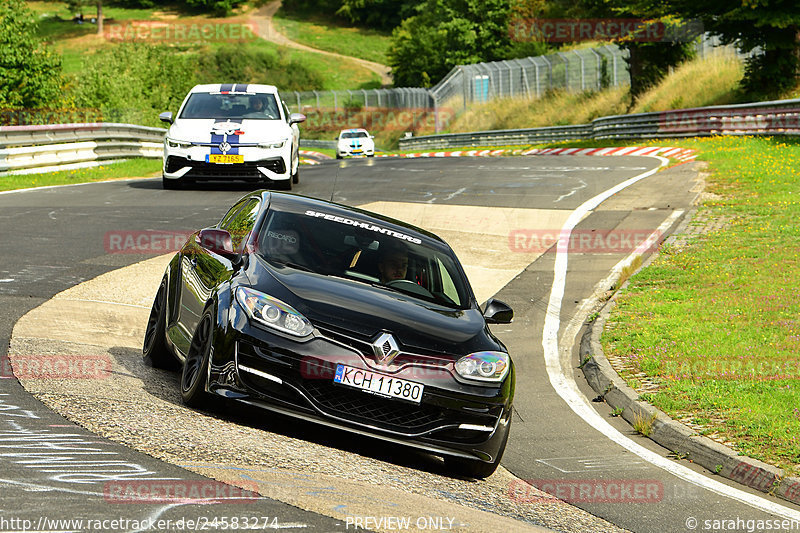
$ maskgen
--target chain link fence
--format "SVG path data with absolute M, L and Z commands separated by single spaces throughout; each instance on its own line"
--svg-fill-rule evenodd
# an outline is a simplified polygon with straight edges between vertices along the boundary
M 346 127 L 367 127 L 384 119 L 373 120 L 373 114 L 398 109 L 414 110 L 416 117 L 424 117 L 424 123 L 434 127 L 436 134 L 447 126 L 448 122 L 472 103 L 488 102 L 500 98 L 541 98 L 548 90 L 559 89 L 576 92 L 631 85 L 627 65 L 628 53 L 614 44 L 526 58 L 457 66 L 450 71 L 437 85 L 431 88 L 406 88 L 336 91 L 319 91 L 283 93 L 284 101 L 295 110 L 307 114 L 311 112 L 310 122 L 315 120 L 320 111 L 339 118 L 342 112 L 349 113 Z M 705 35 L 697 42 L 697 53 L 701 56 L 722 51 L 737 53 L 733 47 L 722 47 L 718 39 Z M 367 117 L 367 123 L 352 125 L 359 118 L 351 114 L 354 110 Z M 407 125 L 406 129 L 416 131 L 421 122 L 417 120 Z M 736 53 L 741 59 L 745 55 Z
M 343 113 L 381 109 L 405 109 L 422 111 L 438 132 L 458 113 L 474 102 L 485 102 L 504 97 L 517 97 L 538 98 L 551 89 L 582 91 L 630 84 L 626 63 L 626 53 L 612 44 L 603 47 L 562 52 L 543 56 L 459 66 L 455 67 L 433 88 L 406 88 L 336 91 L 283 92 L 282 97 L 291 109 L 317 117 L 321 111 L 339 117 Z M 410 124 L 409 130 L 417 124 Z

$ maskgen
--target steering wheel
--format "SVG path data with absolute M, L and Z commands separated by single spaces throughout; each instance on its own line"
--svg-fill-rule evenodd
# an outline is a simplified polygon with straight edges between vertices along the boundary
M 425 288 L 412 281 L 403 279 L 398 279 L 396 280 L 392 280 L 385 283 L 386 286 L 400 290 L 404 292 L 421 296 L 428 298 L 432 298 L 433 294 Z

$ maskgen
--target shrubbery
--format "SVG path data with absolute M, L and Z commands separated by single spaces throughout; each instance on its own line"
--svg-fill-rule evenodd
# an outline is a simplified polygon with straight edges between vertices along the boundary
M 85 108 L 100 108 L 105 121 L 156 125 L 158 113 L 171 109 L 176 110 L 186 93 L 195 83 L 196 76 L 195 65 L 189 55 L 177 53 L 167 46 L 156 46 L 138 43 L 123 43 L 113 47 L 98 51 L 85 62 L 86 67 L 75 79 L 74 92 L 76 105 Z
M 260 83 L 274 85 L 282 90 L 291 91 L 302 91 L 322 87 L 323 81 L 319 74 L 311 71 L 306 67 L 282 52 L 258 47 L 238 44 L 220 47 L 211 53 L 198 56 L 198 76 L 201 76 L 205 83 L 224 82 Z
M 43 46 L 36 36 L 36 23 L 33 15 L 22 0 L 0 0 L 0 107 L 56 107 L 63 104 L 62 91 L 64 80 L 61 69 L 61 59 Z
M 319 76 L 281 54 L 269 50 L 241 45 L 227 45 L 205 53 L 189 52 L 178 53 L 175 48 L 163 45 L 158 46 L 140 43 L 123 43 L 114 47 L 97 51 L 86 63 L 87 67 L 75 80 L 73 88 L 75 104 L 81 108 L 99 108 L 105 121 L 132 123 L 146 125 L 160 125 L 156 115 L 163 111 L 176 111 L 189 89 L 197 83 L 261 83 L 275 85 L 284 90 L 301 90 L 322 85 Z

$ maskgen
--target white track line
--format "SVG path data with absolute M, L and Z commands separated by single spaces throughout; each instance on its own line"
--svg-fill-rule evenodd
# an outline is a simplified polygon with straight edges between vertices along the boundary
M 554 277 L 545 320 L 542 342 L 547 372 L 552 386 L 569 407 L 589 425 L 602 433 L 614 442 L 652 464 L 688 482 L 711 491 L 721 496 L 739 501 L 752 507 L 787 519 L 800 521 L 800 512 L 709 478 L 645 448 L 622 434 L 597 413 L 580 391 L 570 372 L 562 364 L 558 339 L 561 311 L 567 274 L 569 241 L 573 229 L 587 214 L 606 199 L 639 181 L 654 174 L 669 163 L 665 157 L 650 156 L 661 160 L 660 167 L 633 177 L 588 200 L 572 212 L 562 228 L 554 268 Z M 571 352 L 572 342 L 565 348 Z

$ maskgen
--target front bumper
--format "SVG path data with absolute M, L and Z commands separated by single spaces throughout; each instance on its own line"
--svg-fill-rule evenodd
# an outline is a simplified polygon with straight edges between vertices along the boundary
M 337 154 L 341 157 L 354 157 L 365 156 L 370 157 L 374 155 L 374 148 L 360 147 L 356 148 L 350 147 L 338 147 L 337 150 Z
M 216 180 L 242 180 L 251 182 L 282 181 L 291 179 L 291 152 L 288 146 L 282 149 L 262 149 L 253 147 L 239 149 L 245 162 L 228 164 L 218 163 L 210 163 L 206 161 L 208 149 L 201 147 L 193 147 L 188 149 L 170 148 L 165 143 L 163 165 L 163 176 L 168 179 L 183 179 L 195 181 Z
M 410 354 L 400 354 L 391 367 L 380 369 L 362 347 L 367 341 L 348 337 L 338 332 L 323 330 L 322 334 L 304 342 L 298 342 L 251 325 L 234 304 L 224 346 L 215 350 L 209 377 L 209 391 L 278 412 L 324 425 L 407 445 L 437 454 L 489 461 L 497 456 L 508 429 L 513 391 L 513 368 L 504 383 L 497 387 L 465 385 L 452 378 L 452 361 L 429 356 L 426 361 Z M 332 377 L 338 363 L 424 384 L 425 389 L 420 404 L 376 395 L 333 383 Z

